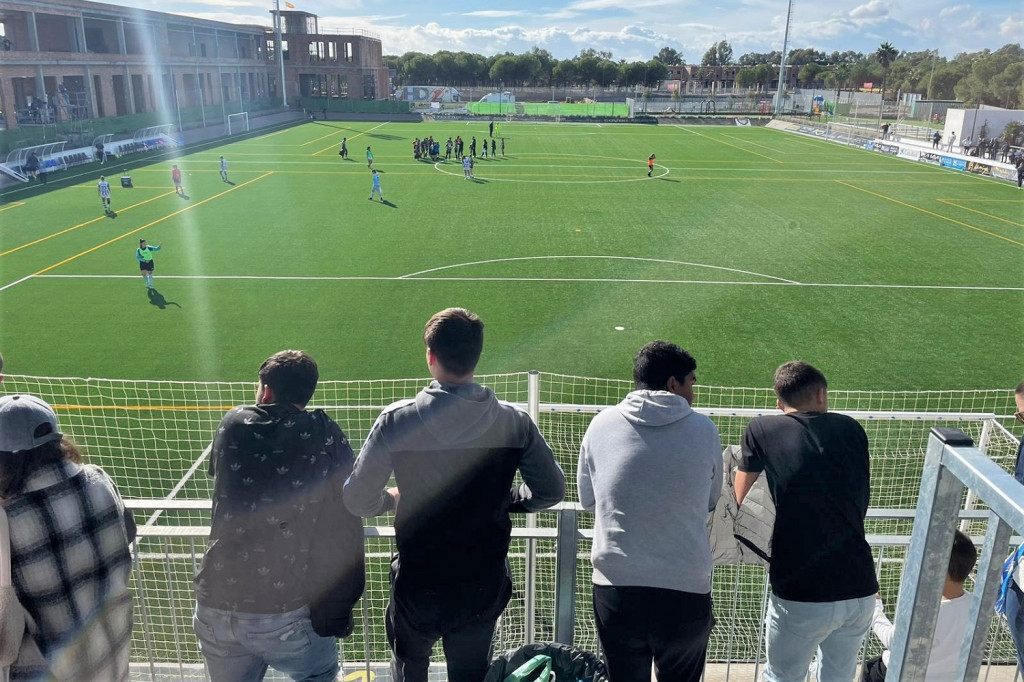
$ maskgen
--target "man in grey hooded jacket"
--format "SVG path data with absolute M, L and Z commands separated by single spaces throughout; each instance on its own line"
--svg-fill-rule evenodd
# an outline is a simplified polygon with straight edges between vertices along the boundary
M 616 406 L 598 413 L 583 437 L 578 469 L 578 487 L 582 507 L 595 512 L 594 539 L 592 549 L 594 611 L 611 682 L 650 682 L 652 662 L 660 682 L 696 681 L 701 678 L 709 635 L 713 624 L 711 596 L 712 557 L 707 522 L 722 491 L 722 449 L 717 428 L 710 419 L 691 410 L 696 361 L 676 344 L 658 340 L 645 345 L 636 356 L 633 370 L 635 390 Z
M 525 411 L 497 400 L 492 390 L 474 382 L 474 372 L 483 348 L 483 324 L 477 315 L 460 308 L 449 308 L 434 315 L 423 329 L 428 369 L 435 380 L 414 398 L 392 404 L 376 419 L 344 489 L 344 502 L 351 512 L 368 518 L 395 509 L 397 555 L 392 562 L 390 599 L 385 626 L 392 649 L 391 678 L 394 682 L 426 682 L 432 646 L 442 639 L 450 682 L 479 682 L 486 674 L 495 624 L 513 592 L 507 558 L 511 532 L 510 514 L 540 511 L 562 501 L 566 482 L 549 446 Z M 384 489 L 393 471 L 397 488 Z M 524 483 L 512 485 L 518 470 Z

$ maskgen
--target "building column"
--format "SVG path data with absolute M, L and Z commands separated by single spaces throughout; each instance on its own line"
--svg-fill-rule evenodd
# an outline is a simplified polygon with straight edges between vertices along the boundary
M 7 117 L 6 123 L 8 130 L 14 130 L 18 128 L 18 124 L 15 104 L 16 100 L 13 85 L 13 79 L 9 77 L 4 77 L 0 79 L 0 104 L 5 112 L 10 112 Z
M 38 52 L 40 49 L 35 12 L 30 12 L 27 14 L 28 42 L 28 46 L 29 51 Z
M 124 55 L 127 54 L 126 39 L 124 29 L 124 22 L 123 18 L 118 18 L 117 23 L 118 54 Z
M 131 70 L 127 62 L 125 65 L 125 74 L 128 103 L 128 110 L 129 114 L 134 114 L 139 113 L 136 108 Z
M 78 51 L 81 53 L 87 53 L 88 51 L 86 35 L 84 29 L 84 19 L 81 17 L 76 17 L 74 23 L 78 45 Z
M 90 106 L 89 117 L 94 118 L 99 115 L 98 103 L 93 80 L 91 68 L 87 63 L 85 67 L 84 83 Z

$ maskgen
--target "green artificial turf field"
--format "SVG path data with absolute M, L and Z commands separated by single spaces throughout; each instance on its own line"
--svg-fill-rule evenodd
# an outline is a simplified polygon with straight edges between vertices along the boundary
M 425 376 L 420 330 L 431 313 L 456 304 L 479 312 L 488 327 L 481 373 L 535 370 L 627 379 L 636 349 L 650 339 L 667 337 L 694 353 L 704 385 L 768 386 L 775 366 L 798 356 L 824 368 L 834 386 L 845 389 L 942 389 L 1005 388 L 1017 382 L 1024 359 L 1024 196 L 1014 186 L 763 128 L 503 123 L 507 156 L 475 162 L 476 181 L 466 181 L 460 164 L 413 161 L 412 138 L 428 135 L 487 138 L 487 123 L 362 123 L 325 121 L 305 124 L 172 158 L 128 158 L 134 189 L 118 187 L 119 164 L 81 169 L 78 184 L 30 196 L 20 187 L 6 193 L 0 214 L 0 346 L 14 374 L 196 380 L 251 380 L 262 358 L 286 346 L 307 349 L 319 360 L 324 379 L 363 379 Z M 139 237 L 164 246 L 156 257 L 156 296 L 148 297 L 133 254 Z M 363 154 L 371 144 L 388 204 L 367 201 L 371 182 Z M 104 218 L 95 185 L 101 171 L 112 181 L 115 218 Z M 182 166 L 188 199 L 176 198 L 169 178 L 172 161 Z M 232 185 L 221 183 L 217 167 L 221 153 L 229 160 Z M 656 152 L 654 179 L 646 178 L 646 157 Z M 350 161 L 337 156 L 342 137 L 348 137 Z
M 487 122 L 398 124 L 327 122 L 305 124 L 175 155 L 140 157 L 52 176 L 52 188 L 10 188 L 0 203 L 0 345 L 9 375 L 102 377 L 139 382 L 63 382 L 9 377 L 4 389 L 38 392 L 57 406 L 63 428 L 118 481 L 126 498 L 210 499 L 210 482 L 201 453 L 227 406 L 252 400 L 255 373 L 263 358 L 285 347 L 305 348 L 318 359 L 323 380 L 415 380 L 322 385 L 313 401 L 328 408 L 357 448 L 383 404 L 415 393 L 427 373 L 420 333 L 429 315 L 446 306 L 466 306 L 483 316 L 487 340 L 479 371 L 491 375 L 536 369 L 563 375 L 628 379 L 635 350 L 653 338 L 670 338 L 698 359 L 698 405 L 771 408 L 771 374 L 782 361 L 800 357 L 823 368 L 837 392 L 836 409 L 922 409 L 1008 413 L 1024 361 L 1024 196 L 1014 186 L 763 128 L 502 123 L 507 155 L 475 163 L 475 181 L 464 180 L 461 164 L 413 161 L 413 138 L 486 137 Z M 152 632 L 135 631 L 134 650 L 141 659 L 151 636 L 156 660 L 199 661 L 190 626 L 192 560 L 202 541 L 156 538 L 145 540 L 136 597 L 146 600 Z M 875 507 L 914 506 L 928 423 L 870 421 Z M 712 659 L 747 660 L 755 649 L 764 576 L 760 568 L 720 567 L 715 583 L 725 605 L 744 595 L 738 615 L 722 615 Z M 347 658 L 385 659 L 388 649 L 379 625 L 386 600 L 388 540 L 371 540 L 369 627 L 346 645 Z M 568 501 L 576 501 L 572 470 L 590 413 L 541 414 L 540 425 L 570 479 Z M 546 375 L 543 401 L 609 405 L 627 391 L 625 382 L 586 382 Z M 170 510 L 159 516 L 135 512 L 140 525 L 200 525 L 209 521 L 206 510 Z M 140 236 L 157 245 L 154 295 L 147 295 L 134 254 Z M 488 377 L 502 398 L 525 402 L 525 376 Z M 577 643 L 595 646 L 587 596 L 577 598 Z M 371 144 L 387 203 L 367 201 L 371 184 L 363 152 Z M 521 644 L 522 600 L 516 597 L 500 644 Z M 725 443 L 737 443 L 745 420 L 726 413 L 715 416 Z M 112 181 L 114 217 L 104 217 L 95 186 L 101 171 Z M 1005 438 L 989 445 L 989 455 L 1008 466 L 1015 446 Z M 542 596 L 538 619 L 541 638 L 549 638 L 553 606 Z M 174 196 L 170 164 L 182 167 L 187 200 Z M 975 402 L 948 390 L 1002 389 Z M 875 522 L 873 532 L 908 533 L 907 523 Z M 550 593 L 553 570 L 542 566 L 541 595 Z M 219 155 L 228 158 L 231 185 L 219 179 Z M 127 166 L 135 187 L 122 190 L 117 177 Z M 580 590 L 589 583 L 585 558 L 578 563 Z M 899 578 L 892 572 L 882 590 L 890 598 Z M 654 178 L 647 179 L 646 158 L 657 154 Z M 351 160 L 336 154 L 347 136 Z M 245 382 L 211 385 L 147 381 Z M 976 436 L 981 422 L 961 426 Z M 884 395 L 897 390 L 941 393 Z

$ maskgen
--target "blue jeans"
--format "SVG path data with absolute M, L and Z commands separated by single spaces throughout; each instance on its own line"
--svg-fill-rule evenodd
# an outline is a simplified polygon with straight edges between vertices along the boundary
M 778 598 L 773 594 L 770 598 L 765 621 L 767 660 L 762 679 L 766 682 L 804 682 L 809 671 L 821 682 L 849 682 L 855 678 L 860 646 L 872 621 L 875 596 L 832 602 L 815 603 L 790 601 Z M 812 670 L 811 663 L 816 653 L 817 659 Z
M 263 679 L 270 666 L 297 681 L 318 682 L 333 682 L 340 668 L 337 641 L 334 637 L 322 637 L 313 632 L 308 607 L 281 614 L 257 614 L 233 612 L 197 605 L 193 624 L 211 679 L 215 682 L 257 682 Z
M 1006 596 L 1005 614 L 1007 619 L 1007 624 L 1016 650 L 1017 664 L 1023 676 L 1024 674 L 1024 593 L 1016 582 L 1012 582 Z

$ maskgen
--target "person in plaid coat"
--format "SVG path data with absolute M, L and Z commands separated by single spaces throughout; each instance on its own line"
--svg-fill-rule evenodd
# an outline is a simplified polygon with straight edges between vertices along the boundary
M 132 599 L 128 586 L 131 564 L 130 544 L 136 531 L 112 480 L 100 467 L 83 464 L 79 450 L 59 432 L 55 413 L 47 403 L 29 394 L 0 397 L 0 502 L 9 520 L 12 579 L 18 599 L 35 624 L 29 630 L 45 661 L 45 665 L 26 665 L 24 661 L 15 661 L 11 668 L 11 680 L 38 679 L 120 681 L 129 679 L 129 658 L 132 624 Z

